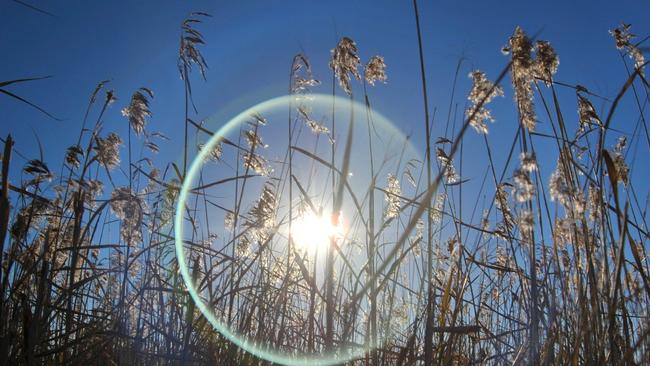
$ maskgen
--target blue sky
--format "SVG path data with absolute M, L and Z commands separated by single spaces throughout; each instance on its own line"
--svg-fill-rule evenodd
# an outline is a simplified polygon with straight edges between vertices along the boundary
M 411 1 L 108 1 L 28 2 L 56 15 L 52 17 L 34 11 L 13 1 L 0 2 L 0 43 L 2 47 L 2 80 L 50 75 L 50 79 L 17 85 L 8 89 L 47 109 L 63 121 L 54 121 L 34 110 L 5 96 L 0 96 L 0 135 L 11 133 L 17 141 L 16 149 L 31 159 L 38 156 L 35 132 L 44 145 L 46 161 L 53 169 L 60 166 L 65 148 L 75 142 L 90 94 L 99 81 L 109 79 L 118 99 L 104 120 L 105 131 L 117 131 L 125 137 L 127 122 L 119 113 L 137 87 L 146 86 L 155 93 L 149 130 L 162 132 L 173 139 L 162 146 L 161 161 L 179 160 L 182 148 L 183 86 L 176 68 L 180 23 L 191 11 L 206 11 L 214 16 L 198 27 L 208 43 L 202 50 L 209 66 L 206 83 L 194 76 L 193 84 L 198 120 L 213 115 L 232 116 L 254 104 L 286 93 L 289 67 L 294 53 L 303 52 L 312 60 L 315 76 L 324 83 L 314 91 L 331 91 L 331 75 L 327 67 L 330 51 L 342 35 L 356 40 L 363 61 L 376 54 L 384 56 L 387 64 L 388 83 L 374 87 L 370 93 L 374 107 L 388 117 L 407 134 L 414 134 L 416 144 L 422 147 L 421 130 L 423 116 L 416 33 Z M 608 31 L 624 21 L 632 24 L 634 33 L 642 36 L 650 34 L 647 18 L 650 13 L 647 1 L 501 1 L 447 2 L 419 1 L 431 107 L 439 108 L 433 137 L 441 135 L 448 108 L 456 63 L 461 56 L 465 57 L 455 98 L 461 112 L 471 84 L 466 76 L 474 68 L 483 69 L 493 80 L 508 61 L 500 52 L 516 25 L 552 43 L 561 58 L 557 81 L 583 85 L 593 92 L 613 98 L 628 76 Z M 499 157 L 510 144 L 517 123 L 510 85 L 506 78 L 504 88 L 507 94 L 490 105 L 497 122 L 490 126 L 489 138 Z M 630 133 L 637 118 L 630 98 L 624 102 L 613 126 Z M 575 92 L 560 88 L 560 97 L 571 124 L 577 124 Z M 477 162 L 484 163 L 482 147 L 473 152 L 472 142 L 481 142 L 474 132 L 468 135 L 467 157 L 478 156 Z M 479 168 L 472 177 L 482 177 L 484 165 L 473 166 L 470 158 L 465 169 Z M 550 131 L 549 124 L 540 113 L 540 132 Z

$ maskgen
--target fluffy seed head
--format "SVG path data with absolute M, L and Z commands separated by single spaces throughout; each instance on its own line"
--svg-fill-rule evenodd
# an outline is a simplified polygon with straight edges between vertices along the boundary
M 119 149 L 122 144 L 122 139 L 116 133 L 110 133 L 106 138 L 96 137 L 96 145 L 94 149 L 97 155 L 97 159 L 100 165 L 104 166 L 107 170 L 112 170 L 120 164 Z
M 536 58 L 534 68 L 535 68 L 536 76 L 544 80 L 545 84 L 550 87 L 553 75 L 556 73 L 559 65 L 559 59 L 552 45 L 547 41 L 540 41 L 542 40 L 536 42 Z
M 374 86 L 375 82 L 378 81 L 385 83 L 387 79 L 385 71 L 386 66 L 384 60 L 383 56 L 373 56 L 365 66 L 365 70 L 364 74 L 366 82 Z
M 488 130 L 485 121 L 493 122 L 494 120 L 489 110 L 485 106 L 494 98 L 498 96 L 503 96 L 503 89 L 499 86 L 494 85 L 491 81 L 489 81 L 484 73 L 478 70 L 475 70 L 468 75 L 473 81 L 472 88 L 468 96 L 468 100 L 472 103 L 465 112 L 466 118 L 471 118 L 469 122 L 472 127 L 479 133 L 487 134 Z
M 219 140 L 219 142 L 215 144 L 213 148 L 210 150 L 206 156 L 206 159 L 209 160 L 216 162 L 220 160 L 222 156 L 223 150 L 222 144 Z M 199 151 L 203 151 L 202 150 L 207 147 L 202 143 L 197 146 Z
M 509 48 L 512 59 L 512 65 L 511 69 L 512 81 L 515 92 L 515 98 L 519 111 L 521 124 L 530 131 L 534 131 L 536 126 L 536 116 L 533 103 L 533 91 L 531 85 L 534 80 L 534 63 L 532 57 L 533 46 L 526 34 L 520 27 L 517 27 L 513 35 L 509 41 Z
M 202 34 L 193 27 L 194 24 L 201 23 L 200 17 L 211 16 L 205 13 L 197 12 L 191 14 L 181 25 L 181 36 L 179 50 L 178 67 L 181 79 L 185 80 L 191 70 L 192 65 L 196 65 L 199 69 L 202 77 L 205 81 L 205 73 L 207 68 L 207 64 L 200 51 L 197 46 L 205 44 Z
M 390 219 L 398 216 L 400 211 L 401 202 L 399 197 L 401 194 L 401 189 L 399 181 L 394 175 L 390 174 L 388 176 L 388 186 L 387 184 L 385 199 L 387 203 L 387 206 L 385 214 L 386 218 Z
M 358 71 L 358 67 L 360 64 L 360 59 L 357 53 L 357 48 L 355 42 L 351 39 L 347 37 L 343 37 L 331 52 L 331 58 L 329 66 L 334 72 L 341 86 L 348 95 L 352 94 L 350 74 L 358 80 L 360 79 L 360 75 Z
M 534 152 L 525 153 L 521 152 L 520 157 L 521 169 L 527 172 L 531 172 L 536 171 L 538 167 L 537 166 L 536 156 Z
M 133 94 L 129 106 L 122 109 L 122 115 L 128 118 L 130 124 L 136 135 L 141 135 L 144 131 L 147 118 L 151 116 L 151 112 L 149 108 L 149 99 L 146 97 L 153 98 L 153 93 L 149 88 L 141 88 Z
M 66 158 L 65 156 L 66 163 L 72 167 L 77 168 L 80 166 L 80 158 L 83 157 L 84 153 L 82 148 L 78 145 L 69 146 L 66 152 Z
M 128 187 L 122 187 L 114 190 L 111 195 L 111 210 L 122 221 L 120 232 L 122 239 L 129 245 L 133 245 L 138 242 L 142 241 L 142 233 L 141 228 L 143 221 L 145 209 L 145 202 Z
M 627 24 L 623 23 L 618 27 L 613 30 L 610 30 L 610 34 L 614 37 L 616 43 L 616 47 L 620 50 L 625 50 L 628 54 L 631 59 L 635 61 L 635 66 L 642 74 L 643 72 L 642 66 L 645 62 L 644 56 L 642 52 L 636 45 L 632 43 L 632 39 L 636 36 L 630 32 L 631 24 Z

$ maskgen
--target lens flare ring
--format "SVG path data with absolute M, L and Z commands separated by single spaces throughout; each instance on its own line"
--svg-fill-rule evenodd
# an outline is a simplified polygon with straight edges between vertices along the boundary
M 188 254 L 184 246 L 183 233 L 183 216 L 188 197 L 200 169 L 215 146 L 239 125 L 247 120 L 254 114 L 263 114 L 267 111 L 280 107 L 290 107 L 295 101 L 296 95 L 287 95 L 268 100 L 248 108 L 230 120 L 217 131 L 200 151 L 192 163 L 180 190 L 174 218 L 175 250 L 180 272 L 189 293 L 196 306 L 218 332 L 238 347 L 258 357 L 267 361 L 290 366 L 307 365 L 331 365 L 338 364 L 363 357 L 372 347 L 367 344 L 350 350 L 336 349 L 330 353 L 317 356 L 304 354 L 293 355 L 275 350 L 270 347 L 253 342 L 238 334 L 229 327 L 226 323 L 219 319 L 202 298 L 194 285 L 186 259 Z M 304 224 L 325 232 L 325 235 L 341 235 L 343 228 L 322 223 L 328 218 L 314 216 L 308 216 Z M 311 94 L 311 104 L 331 107 L 333 102 L 339 105 L 350 105 L 350 99 L 322 94 Z M 412 149 L 408 138 L 385 117 L 379 112 L 372 110 L 374 123 L 382 126 L 388 133 L 403 137 Z M 352 108 L 362 112 L 366 106 L 354 100 Z

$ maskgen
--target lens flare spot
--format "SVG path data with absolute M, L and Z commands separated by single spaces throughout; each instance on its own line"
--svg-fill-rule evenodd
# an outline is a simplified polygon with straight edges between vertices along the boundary
M 305 213 L 294 220 L 292 224 L 291 233 L 293 242 L 300 248 L 309 252 L 318 252 L 327 247 L 331 240 L 338 240 L 344 237 L 345 233 L 344 226 L 344 221 L 342 215 L 337 218 L 332 215 L 311 213 Z

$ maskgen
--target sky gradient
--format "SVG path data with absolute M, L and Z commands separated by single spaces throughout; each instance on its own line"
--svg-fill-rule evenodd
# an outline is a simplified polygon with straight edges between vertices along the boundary
M 314 92 L 331 92 L 332 77 L 327 65 L 331 50 L 342 35 L 356 40 L 363 63 L 375 54 L 385 56 L 389 83 L 376 86 L 369 91 L 373 106 L 407 134 L 413 134 L 416 145 L 422 146 L 423 112 L 416 32 L 411 1 L 336 1 L 320 2 L 298 1 L 154 1 L 110 1 L 30 2 L 55 16 L 42 14 L 13 1 L 0 3 L 0 42 L 4 50 L 2 60 L 3 80 L 51 75 L 48 79 L 7 88 L 37 104 L 62 120 L 55 121 L 27 106 L 5 96 L 0 96 L 0 133 L 3 138 L 10 132 L 16 141 L 16 149 L 28 158 L 38 157 L 37 134 L 43 146 L 46 162 L 52 167 L 60 166 L 65 149 L 76 141 L 89 97 L 99 80 L 109 79 L 118 99 L 104 118 L 104 134 L 112 130 L 126 136 L 127 121 L 120 113 L 134 91 L 141 86 L 149 87 L 156 94 L 150 106 L 153 114 L 147 129 L 172 137 L 157 157 L 163 161 L 181 160 L 183 116 L 183 87 L 176 66 L 181 21 L 192 11 L 205 11 L 213 16 L 197 27 L 208 42 L 202 49 L 208 64 L 207 81 L 203 82 L 195 71 L 192 82 L 198 114 L 190 116 L 197 121 L 218 113 L 223 121 L 252 105 L 287 93 L 289 68 L 293 55 L 302 51 L 312 61 L 315 77 L 323 82 Z M 516 26 L 520 25 L 530 34 L 551 42 L 559 55 L 560 65 L 555 80 L 584 86 L 594 93 L 614 97 L 628 75 L 608 31 L 622 22 L 632 23 L 633 33 L 644 36 L 650 33 L 646 19 L 650 13 L 646 1 L 551 1 L 447 2 L 419 1 L 431 109 L 436 108 L 433 137 L 442 136 L 449 107 L 456 63 L 463 58 L 451 113 L 461 118 L 470 84 L 467 74 L 477 67 L 494 79 L 509 60 L 499 52 Z M 496 157 L 504 157 L 514 134 L 517 122 L 510 79 L 504 79 L 505 96 L 490 104 L 497 122 L 489 126 Z M 613 127 L 630 134 L 637 119 L 631 99 L 625 99 Z M 559 93 L 566 112 L 576 110 L 575 91 L 560 88 Z M 481 149 L 474 152 L 472 146 L 481 137 L 472 132 L 468 136 L 467 157 L 485 152 Z M 472 159 L 468 159 L 466 169 L 475 177 L 481 176 L 485 166 L 472 166 Z M 540 113 L 539 132 L 551 131 L 548 122 Z M 568 115 L 571 125 L 577 125 L 577 113 Z M 602 114 L 602 102 L 596 99 L 594 104 Z M 354 87 L 359 94 L 362 87 L 358 82 Z

